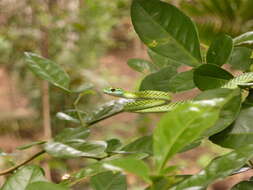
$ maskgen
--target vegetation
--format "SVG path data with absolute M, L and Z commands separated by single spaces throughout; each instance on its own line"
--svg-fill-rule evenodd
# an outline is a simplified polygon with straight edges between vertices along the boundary
M 54 61 L 54 56 L 50 54 L 41 56 L 35 53 L 25 52 L 26 68 L 33 72 L 40 79 L 46 81 L 55 89 L 61 90 L 73 105 L 70 110 L 68 105 L 55 115 L 59 119 L 64 120 L 67 124 L 62 131 L 58 132 L 51 138 L 44 141 L 36 141 L 17 148 L 23 150 L 36 147 L 40 149 L 36 154 L 6 170 L 0 171 L 0 175 L 11 174 L 2 186 L 1 190 L 40 190 L 44 189 L 55 190 L 83 189 L 82 182 L 86 181 L 93 190 L 123 190 L 127 189 L 126 173 L 134 174 L 141 182 L 145 190 L 161 190 L 170 189 L 175 190 L 200 189 L 207 189 L 209 185 L 218 180 L 252 169 L 253 146 L 252 135 L 252 89 L 253 81 L 252 62 L 252 54 L 253 32 L 247 32 L 234 38 L 224 34 L 217 35 L 209 46 L 200 43 L 197 28 L 192 20 L 179 9 L 171 4 L 156 0 L 133 0 L 131 6 L 131 18 L 135 31 L 140 39 L 146 46 L 150 60 L 136 58 L 128 60 L 128 65 L 135 70 L 146 74 L 139 86 L 139 91 L 161 91 L 175 94 L 197 88 L 200 92 L 197 96 L 188 101 L 181 102 L 171 110 L 162 115 L 151 134 L 135 138 L 134 142 L 126 143 L 117 138 L 102 139 L 95 136 L 93 126 L 108 118 L 112 118 L 122 112 L 126 111 L 126 101 L 114 100 L 106 103 L 95 110 L 87 113 L 80 109 L 80 102 L 84 96 L 94 93 L 94 89 L 86 83 L 82 83 L 81 87 L 70 82 L 75 75 L 66 65 L 66 71 Z M 199 173 L 186 175 L 180 174 L 180 166 L 174 164 L 170 161 L 178 154 L 196 148 L 206 139 L 220 146 L 231 149 L 228 153 L 216 157 L 205 167 Z M 65 161 L 83 159 L 88 160 L 83 167 L 79 167 L 74 171 L 67 171 L 57 184 L 53 180 L 49 181 L 45 178 L 43 169 L 37 165 L 28 165 L 29 162 L 39 157 L 47 162 L 46 154 L 51 156 L 55 160 L 61 160 Z M 231 189 L 240 190 L 253 189 L 253 180 L 242 181 Z M 84 49 L 90 49 L 90 42 L 84 43 L 85 38 L 79 37 Z M 233 75 L 228 67 L 239 70 L 241 74 L 237 76 Z M 82 24 L 78 23 L 76 28 L 83 28 Z M 182 72 L 178 72 L 182 67 L 188 69 Z M 76 57 L 72 61 L 84 59 Z M 4 47 L 8 46 L 8 42 L 4 42 Z

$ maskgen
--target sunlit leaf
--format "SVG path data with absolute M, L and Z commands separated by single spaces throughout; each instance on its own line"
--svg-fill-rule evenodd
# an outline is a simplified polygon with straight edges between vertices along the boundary
M 192 66 L 197 66 L 201 61 L 200 48 L 198 36 L 196 28 L 191 19 L 184 14 L 174 6 L 157 0 L 134 0 L 131 7 L 131 17 L 135 30 L 139 36 L 142 41 L 151 49 L 157 53 L 170 58 L 181 63 Z
M 206 189 L 207 186 L 215 181 L 215 180 L 222 179 L 233 173 L 236 170 L 242 167 L 249 159 L 253 157 L 253 145 L 248 145 L 237 150 L 216 158 L 203 170 L 197 174 L 190 177 L 180 183 L 173 188 L 173 190 L 179 190 L 194 189 L 198 190 L 202 189 Z
M 78 157 L 95 157 L 104 156 L 104 152 L 107 146 L 107 143 L 103 141 L 89 141 L 85 140 L 89 135 L 89 129 L 88 129 L 84 127 L 80 127 L 78 128 L 67 128 L 62 131 L 62 132 L 55 136 L 54 140 L 47 142 L 44 146 L 45 150 L 50 154 L 55 157 L 67 158 Z
M 35 74 L 42 79 L 46 80 L 52 84 L 64 90 L 69 92 L 69 86 L 70 80 L 68 74 L 58 65 L 52 61 L 48 59 L 42 57 L 36 54 L 28 52 L 25 53 L 28 68 Z
M 39 181 L 45 181 L 44 174 L 43 170 L 39 167 L 37 166 L 32 165 L 28 166 L 25 166 L 21 168 L 15 173 L 8 178 L 2 187 L 1 190 L 26 190 L 26 187 L 31 183 Z
M 134 174 L 140 177 L 144 180 L 148 182 L 150 182 L 150 180 L 148 176 L 149 174 L 149 169 L 145 162 L 144 161 L 132 158 L 118 158 L 120 159 L 116 159 L 106 162 L 109 164 L 115 167 L 121 168 L 123 170 Z M 106 166 L 109 168 L 110 168 L 110 166 Z
M 211 141 L 219 145 L 224 147 L 236 149 L 240 149 L 242 147 L 253 143 L 253 130 L 252 126 L 253 118 L 253 107 L 250 107 L 242 109 L 238 117 L 234 123 L 229 127 L 223 131 L 211 137 Z
M 217 133 L 223 130 L 231 124 L 236 118 L 240 111 L 241 105 L 241 93 L 239 89 L 234 90 L 222 88 L 218 89 L 216 89 L 205 91 L 197 96 L 194 100 L 206 100 L 216 98 L 221 98 L 225 99 L 224 103 L 221 108 L 219 115 L 219 118 L 214 125 L 204 132 L 203 136 L 206 137 Z
M 101 157 L 105 156 L 105 151 L 107 144 L 103 141 L 87 141 L 80 139 L 79 140 L 75 140 L 62 143 L 63 142 L 59 142 L 51 141 L 45 144 L 44 149 L 51 155 L 55 157 L 66 158 L 85 157 Z
M 181 150 L 187 145 L 199 138 L 204 131 L 210 127 L 214 125 L 218 118 L 220 104 L 223 102 L 223 98 L 219 99 L 215 99 L 192 102 L 186 103 L 178 106 L 172 111 L 167 113 L 163 116 L 154 132 L 153 139 L 153 145 L 154 157 L 156 161 L 157 167 L 160 172 L 170 158 L 175 154 Z
M 36 182 L 29 184 L 26 189 L 27 190 L 69 190 L 71 189 L 67 187 L 62 185 L 56 184 L 49 182 Z
M 114 173 L 110 171 L 105 172 L 101 173 L 100 173 L 92 177 L 91 178 L 91 185 L 93 190 L 126 190 L 127 188 L 126 177 L 120 173 Z
M 127 102 L 128 101 L 124 99 L 120 99 L 118 100 L 114 100 L 106 103 L 100 106 L 92 112 L 87 115 L 84 119 L 85 123 L 86 123 L 89 125 L 93 124 L 108 117 L 115 115 L 123 111 L 124 107 L 124 106 Z

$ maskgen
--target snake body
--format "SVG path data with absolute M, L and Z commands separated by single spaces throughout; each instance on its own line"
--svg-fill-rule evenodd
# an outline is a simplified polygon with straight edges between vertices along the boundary
M 175 102 L 171 102 L 171 94 L 166 92 L 149 90 L 134 92 L 132 92 L 126 91 L 120 88 L 106 88 L 103 93 L 122 98 L 129 100 L 124 104 L 124 111 L 131 112 L 143 113 L 156 112 L 166 112 L 170 111 L 180 104 L 185 104 L 183 103 L 194 101 L 192 100 L 186 100 Z M 239 87 L 242 88 L 247 88 L 253 86 L 253 76 L 253 72 L 248 72 L 250 73 L 245 73 L 230 80 L 222 86 L 220 87 L 223 88 L 234 89 Z
M 185 103 L 185 101 L 173 102 L 171 102 L 171 94 L 166 92 L 149 90 L 144 91 L 132 92 L 126 91 L 120 88 L 106 88 L 103 93 L 118 97 L 128 99 L 130 100 L 126 102 L 124 106 L 124 111 L 131 112 L 143 113 L 156 112 L 166 112 L 171 110 L 176 106 L 180 104 Z

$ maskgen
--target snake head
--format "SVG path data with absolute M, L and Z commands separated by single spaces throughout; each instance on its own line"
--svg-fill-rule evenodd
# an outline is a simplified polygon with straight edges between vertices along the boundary
M 110 88 L 106 88 L 102 91 L 106 94 L 107 94 L 118 97 L 122 97 L 124 94 L 124 90 L 120 88 L 116 88 L 108 87 Z

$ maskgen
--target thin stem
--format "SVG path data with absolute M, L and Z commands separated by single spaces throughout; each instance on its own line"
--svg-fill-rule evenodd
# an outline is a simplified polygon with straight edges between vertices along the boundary
M 0 176 L 5 175 L 11 173 L 19 168 L 24 165 L 33 160 L 39 156 L 45 153 L 45 150 L 41 150 L 43 151 L 38 152 L 22 162 L 17 165 L 10 168 L 2 171 L 0 172 Z
M 85 126 L 85 124 L 80 113 L 78 109 L 78 104 L 81 99 L 83 95 L 84 94 L 80 93 L 77 98 L 74 102 L 74 104 L 73 104 L 78 116 L 78 118 L 81 124 L 81 126 Z

